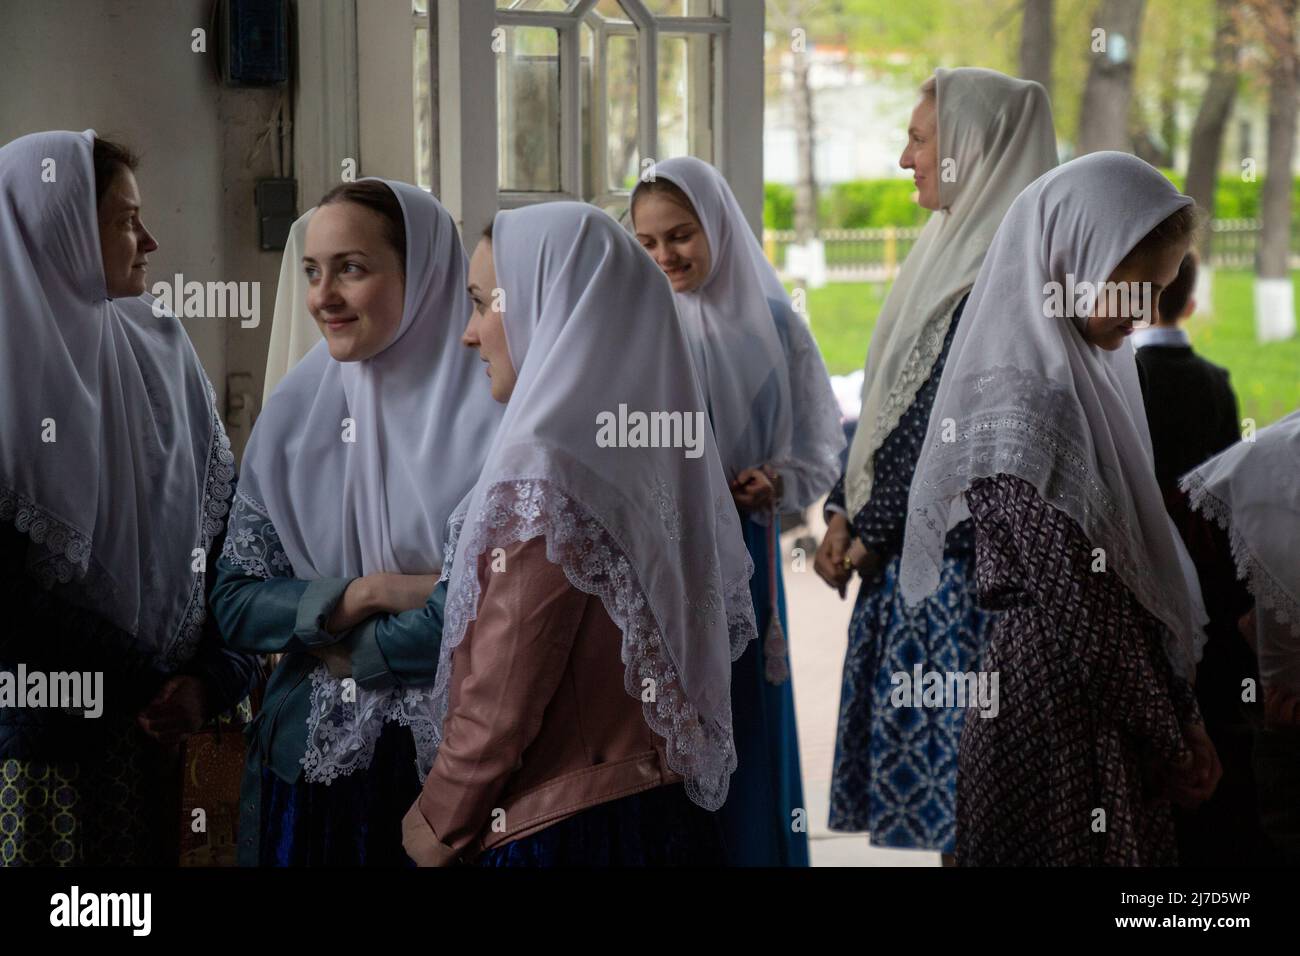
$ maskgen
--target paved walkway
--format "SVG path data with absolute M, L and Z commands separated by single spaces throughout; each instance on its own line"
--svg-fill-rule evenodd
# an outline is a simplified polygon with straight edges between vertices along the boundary
M 873 848 L 864 835 L 833 833 L 827 829 L 830 778 L 834 752 L 843 661 L 847 645 L 847 631 L 857 585 L 856 578 L 843 601 L 813 571 L 814 552 L 808 551 L 803 571 L 794 569 L 790 554 L 799 536 L 809 532 L 801 530 L 784 535 L 785 582 L 790 622 L 790 645 L 805 799 L 808 805 L 811 857 L 813 866 L 939 866 L 939 853 Z M 818 516 L 812 532 L 820 542 L 823 527 Z

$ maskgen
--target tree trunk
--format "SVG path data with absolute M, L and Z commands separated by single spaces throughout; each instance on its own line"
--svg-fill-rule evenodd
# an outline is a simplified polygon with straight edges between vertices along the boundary
M 1266 177 L 1261 190 L 1261 226 L 1258 273 L 1261 278 L 1285 278 L 1289 276 L 1288 266 L 1291 222 L 1292 173 L 1297 123 L 1297 57 L 1295 22 L 1298 0 L 1273 0 L 1269 26 L 1271 55 Z
M 1054 45 L 1054 0 L 1024 0 L 1019 55 L 1020 76 L 1025 79 L 1036 81 L 1045 88 L 1050 98 L 1052 91 L 1052 65 Z
M 794 211 L 794 224 L 799 244 L 806 243 L 815 236 L 817 225 L 817 195 L 815 175 L 815 121 L 812 91 L 809 79 L 809 60 L 806 51 L 795 51 L 793 55 L 793 82 L 792 100 L 797 149 L 797 166 Z
M 1185 190 L 1209 218 L 1215 213 L 1215 193 L 1221 161 L 1223 138 L 1235 101 L 1239 80 L 1239 60 L 1240 38 L 1237 25 L 1238 0 L 1216 0 L 1216 33 L 1214 41 L 1214 65 L 1191 133 Z M 1213 232 L 1207 225 L 1200 233 L 1199 251 L 1202 262 L 1208 264 L 1211 256 Z
M 1257 340 L 1263 342 L 1292 338 L 1296 328 L 1293 284 L 1289 273 L 1292 173 L 1297 122 L 1298 93 L 1296 27 L 1297 0 L 1271 0 L 1265 9 L 1270 63 L 1269 75 L 1270 83 L 1266 176 L 1261 191 L 1261 229 L 1255 288 L 1255 315 Z
M 1128 121 L 1135 64 L 1145 0 L 1103 0 L 1094 23 L 1093 33 L 1089 37 L 1091 61 L 1082 102 L 1077 146 L 1079 155 L 1100 150 L 1131 151 Z M 1098 39 L 1096 30 L 1104 31 Z

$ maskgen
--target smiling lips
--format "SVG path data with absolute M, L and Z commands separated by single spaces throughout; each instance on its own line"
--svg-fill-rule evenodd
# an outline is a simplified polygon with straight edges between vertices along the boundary
M 354 316 L 349 318 L 333 319 L 327 319 L 323 322 L 330 331 L 337 331 L 349 324 L 357 320 Z

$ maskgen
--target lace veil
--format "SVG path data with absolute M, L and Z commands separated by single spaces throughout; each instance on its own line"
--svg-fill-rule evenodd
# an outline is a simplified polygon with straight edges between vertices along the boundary
M 994 238 L 972 292 L 943 373 L 910 493 L 900 579 L 904 598 L 915 604 L 937 587 L 946 531 L 965 516 L 963 494 L 975 480 L 1003 472 L 1031 483 L 1046 502 L 1072 517 L 1137 600 L 1169 629 L 1166 652 L 1177 672 L 1189 677 L 1200 654 L 1206 617 L 1194 567 L 1165 509 L 1155 478 L 1148 426 L 1131 342 L 1109 352 L 1086 343 L 1081 333 L 1092 306 L 1071 317 L 1049 315 L 1050 292 L 1072 283 L 1103 283 L 1132 248 L 1156 225 L 1189 202 L 1157 170 L 1128 153 L 1100 152 L 1077 159 L 1040 177 L 1016 199 Z
M 179 319 L 156 306 L 152 296 L 108 299 L 100 242 L 92 152 L 95 133 L 43 132 L 21 137 L 0 148 L 0 295 L 5 319 L 0 354 L 0 517 L 29 538 L 28 567 L 34 578 L 71 603 L 95 613 L 129 637 L 130 649 L 163 671 L 174 671 L 194 654 L 205 618 L 205 554 L 224 524 L 234 476 L 233 458 L 207 377 Z
M 674 294 L 681 321 L 690 341 L 727 477 L 731 478 L 745 468 L 770 463 L 787 477 L 784 507 L 803 509 L 829 490 L 838 477 L 844 441 L 839 409 L 823 362 L 807 322 L 790 308 L 790 299 L 751 230 L 727 181 L 715 167 L 692 156 L 657 162 L 651 173 L 680 187 L 693 206 L 707 238 L 711 255 L 710 273 L 698 290 Z M 770 301 L 782 307 L 780 335 Z
M 384 181 L 400 202 L 406 224 L 407 252 L 403 317 L 392 342 L 371 359 L 346 364 L 333 360 L 323 339 L 283 378 L 258 420 L 247 449 L 224 556 L 256 576 L 288 575 L 304 579 L 359 576 L 377 572 L 432 573 L 441 568 L 446 520 L 475 480 L 502 412 L 482 385 L 478 359 L 458 341 L 471 313 L 466 287 L 466 256 L 450 214 L 426 191 L 405 183 Z M 341 685 L 322 664 L 315 669 L 305 765 L 308 780 L 323 783 L 366 766 L 386 719 L 414 728 L 421 779 L 433 762 L 431 687 L 378 691 Z M 297 281 L 304 283 L 300 250 L 291 245 L 285 254 L 295 256 Z M 296 312 L 277 309 L 277 321 L 299 322 Z
M 1293 690 L 1300 693 L 1300 647 L 1294 639 L 1300 638 L 1300 563 L 1294 550 L 1300 537 L 1300 410 L 1259 431 L 1252 440 L 1236 443 L 1183 478 L 1182 487 L 1188 492 L 1191 505 L 1227 529 L 1239 574 L 1246 581 L 1260 608 L 1259 617 L 1268 616 L 1272 621 L 1261 621 L 1259 653 L 1261 672 L 1267 682 L 1276 674 Z
M 971 288 L 996 229 L 1016 196 L 1030 183 L 1058 163 L 1050 101 L 1041 85 L 980 68 L 936 69 L 937 124 L 941 209 L 931 216 L 895 279 L 873 332 L 865 367 L 862 407 L 845 474 L 845 495 L 850 514 L 856 514 L 871 498 L 875 454 L 911 406 L 922 385 L 929 379 L 959 302 Z
M 452 656 L 477 612 L 480 594 L 479 555 L 542 535 L 549 559 L 562 567 L 574 587 L 598 597 L 623 634 L 624 689 L 642 700 L 646 724 L 666 741 L 667 758 L 695 802 L 713 810 L 722 805 L 736 761 L 730 703 L 730 665 L 756 633 L 748 584 L 752 567 L 692 367 L 688 344 L 676 319 L 670 283 L 630 235 L 601 210 L 581 203 L 549 202 L 497 214 L 492 247 L 504 300 L 504 325 L 518 380 L 477 485 L 452 521 L 452 561 L 437 686 L 437 727 L 445 723 L 452 676 Z M 690 421 L 699 444 L 692 449 L 671 441 L 654 446 L 631 436 L 612 447 L 598 439 L 598 428 L 622 407 L 630 413 L 657 413 Z

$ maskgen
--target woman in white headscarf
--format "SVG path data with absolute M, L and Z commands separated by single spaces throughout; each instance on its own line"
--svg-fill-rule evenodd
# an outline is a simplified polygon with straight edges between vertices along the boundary
M 891 702 L 900 674 L 969 672 L 976 666 L 990 626 L 990 616 L 976 605 L 973 544 L 969 523 L 948 535 L 940 585 L 924 605 L 909 608 L 898 592 L 898 576 L 908 490 L 943 369 L 968 297 L 995 231 L 1018 193 L 1057 162 L 1052 115 L 1046 92 L 1037 84 L 983 69 L 938 70 L 925 84 L 912 115 L 900 167 L 914 171 L 919 205 L 934 211 L 894 282 L 875 327 L 867 356 L 862 408 L 843 479 L 827 499 L 827 530 L 814 565 L 820 575 L 843 594 L 855 566 L 863 575 L 851 621 L 844 667 L 828 823 L 832 830 L 867 832 L 873 845 L 954 852 L 956 753 L 965 713 L 959 706 L 900 707 Z
M 687 334 L 721 456 L 755 568 L 750 587 L 761 641 L 738 660 L 732 676 L 732 694 L 739 766 L 731 798 L 722 813 L 729 863 L 738 865 L 807 866 L 807 831 L 790 823 L 804 807 L 786 635 L 788 631 L 779 545 L 780 514 L 806 509 L 833 485 L 844 443 L 838 408 L 821 355 L 806 320 L 794 312 L 788 295 L 765 256 L 724 176 L 708 163 L 690 156 L 660 161 L 633 193 L 630 210 L 636 237 L 670 279 L 683 329 Z
M 1182 478 L 1191 506 L 1226 529 L 1239 573 L 1257 602 L 1246 622 L 1258 659 L 1264 702 L 1264 725 L 1255 735 L 1253 750 L 1259 789 L 1261 821 L 1280 862 L 1292 865 L 1300 862 L 1300 563 L 1294 554 L 1300 531 L 1300 412 L 1295 412 L 1257 433 L 1252 441 L 1241 441 Z
M 974 525 L 979 600 L 998 610 L 981 673 L 995 693 L 967 722 L 960 743 L 956 851 L 962 865 L 1169 864 L 1176 858 L 1170 799 L 1192 806 L 1212 792 L 1220 772 L 1190 685 L 1206 619 L 1194 568 L 1163 504 L 1129 335 L 1176 273 L 1196 228 L 1194 205 L 1152 167 L 1128 154 L 1101 152 L 1078 159 L 1041 177 L 1016 199 L 993 240 L 945 366 L 911 491 L 900 579 L 904 598 L 915 603 L 933 592 L 941 580 L 945 532 L 969 513 Z
M 251 435 L 214 596 L 214 611 L 231 646 L 284 655 L 271 678 L 262 710 L 252 726 L 241 809 L 239 857 L 244 865 L 403 864 L 399 823 L 433 759 L 432 687 L 440 637 L 443 589 L 437 587 L 447 518 L 475 480 L 501 413 L 471 386 L 476 366 L 457 341 L 469 317 L 463 248 L 450 215 L 427 192 L 405 183 L 365 179 L 337 187 L 324 197 L 307 224 L 300 264 L 309 287 L 304 299 L 324 338 L 282 379 Z
M 280 382 L 297 363 L 320 341 L 321 334 L 307 306 L 308 287 L 302 268 L 302 258 L 307 226 L 314 209 L 305 213 L 294 222 L 287 237 L 276 294 L 273 319 L 267 356 L 262 403 L 264 407 Z
M 555 202 L 500 213 L 471 260 L 471 292 L 478 308 L 464 339 L 487 363 L 493 397 L 509 404 L 477 485 L 456 517 L 437 690 L 440 741 L 434 766 L 405 823 L 406 851 L 424 866 L 468 860 L 491 866 L 717 864 L 723 857 L 715 811 L 724 803 L 736 762 L 729 688 L 732 662 L 756 633 L 747 587 L 751 566 L 667 281 L 615 220 L 587 204 Z
M 0 148 L 0 583 L 8 623 L 0 636 L 0 761 L 0 865 L 165 865 L 180 796 L 162 782 L 176 774 L 174 744 L 245 695 L 258 675 L 255 658 L 226 651 L 207 614 L 209 553 L 219 547 L 235 476 L 233 460 L 211 386 L 180 322 L 146 294 L 148 257 L 158 246 L 143 224 L 133 153 L 90 132 L 36 132 Z M 53 695 L 68 674 L 81 689 L 70 700 Z

